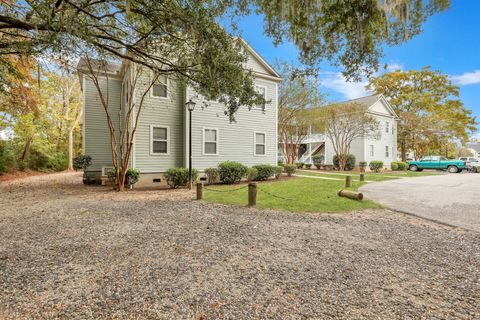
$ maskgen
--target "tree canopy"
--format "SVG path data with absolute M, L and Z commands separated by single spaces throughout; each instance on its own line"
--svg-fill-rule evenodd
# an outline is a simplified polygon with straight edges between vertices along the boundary
M 427 67 L 421 70 L 399 71 L 388 73 L 378 77 L 370 79 L 368 89 L 382 94 L 387 98 L 399 117 L 397 134 L 399 146 L 402 156 L 402 160 L 406 160 L 406 151 L 411 150 L 415 151 L 417 157 L 421 157 L 430 151 L 438 151 L 444 145 L 455 140 L 465 143 L 468 139 L 470 134 L 476 131 L 476 120 L 471 111 L 465 108 L 459 97 L 459 89 L 449 80 L 448 76 Z
M 105 0 L 101 1 L 85 0 L 35 0 L 29 1 L 5 0 L 0 3 L 0 68 L 6 68 L 4 57 L 9 54 L 62 54 L 70 57 L 80 54 L 84 50 L 94 51 L 94 55 L 107 55 L 110 59 L 121 58 L 128 59 L 165 73 L 174 73 L 194 87 L 201 95 L 224 102 L 230 115 L 242 105 L 252 106 L 259 103 L 260 96 L 254 91 L 251 75 L 243 71 L 245 56 L 242 52 L 240 43 L 220 25 L 218 21 L 229 21 L 235 27 L 235 17 L 246 15 L 253 12 L 263 15 L 265 33 L 274 39 L 275 45 L 290 40 L 299 48 L 301 62 L 315 68 L 322 60 L 327 59 L 342 66 L 348 78 L 357 78 L 364 74 L 369 74 L 378 67 L 378 62 L 384 44 L 398 44 L 418 34 L 424 21 L 431 15 L 447 8 L 451 0 L 353 0 L 349 1 L 317 0 L 298 1 L 294 0 L 273 1 L 265 0 L 208 0 L 200 1 L 178 0 L 153 1 L 145 0 Z

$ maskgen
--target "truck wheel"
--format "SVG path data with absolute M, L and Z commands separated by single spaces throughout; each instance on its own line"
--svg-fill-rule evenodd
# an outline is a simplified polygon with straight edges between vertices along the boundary
M 458 168 L 455 166 L 448 166 L 447 171 L 450 173 L 456 173 L 458 172 Z
M 415 165 L 411 165 L 409 168 L 409 170 L 414 172 L 418 171 L 418 167 Z

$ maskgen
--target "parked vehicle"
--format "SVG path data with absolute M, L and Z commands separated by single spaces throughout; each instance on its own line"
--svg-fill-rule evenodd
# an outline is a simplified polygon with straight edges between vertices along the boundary
M 478 164 L 480 161 L 478 158 L 472 157 L 460 157 L 459 160 L 466 162 L 466 166 L 468 167 L 473 164 Z
M 461 160 L 449 160 L 444 157 L 438 156 L 427 156 L 418 161 L 409 161 L 408 166 L 410 171 L 421 171 L 425 169 L 447 170 L 448 172 L 453 173 L 461 172 L 462 170 L 467 169 L 466 162 Z
M 469 166 L 468 164 L 468 170 L 469 172 L 478 173 L 480 172 L 480 162 L 471 162 Z

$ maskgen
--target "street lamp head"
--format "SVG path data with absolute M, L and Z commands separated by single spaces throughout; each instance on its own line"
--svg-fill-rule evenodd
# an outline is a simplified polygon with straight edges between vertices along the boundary
M 191 99 L 187 102 L 186 103 L 187 108 L 191 113 L 194 110 L 196 103 Z

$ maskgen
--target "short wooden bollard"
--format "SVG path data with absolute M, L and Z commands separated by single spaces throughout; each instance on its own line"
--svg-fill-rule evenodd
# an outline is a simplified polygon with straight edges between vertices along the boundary
M 248 185 L 248 206 L 251 207 L 256 206 L 257 188 L 257 183 L 255 182 L 250 182 Z
M 198 182 L 196 186 L 196 199 L 198 200 L 202 200 L 203 198 L 203 192 L 204 186 L 203 182 Z
M 365 176 L 362 172 L 360 175 L 360 181 L 365 181 Z
M 359 200 L 363 200 L 363 194 L 361 193 L 356 192 L 352 191 L 345 190 L 341 190 L 338 192 L 338 196 L 350 198 L 349 199 Z
M 345 179 L 345 187 L 347 188 L 352 186 L 352 177 L 350 176 L 346 176 Z

